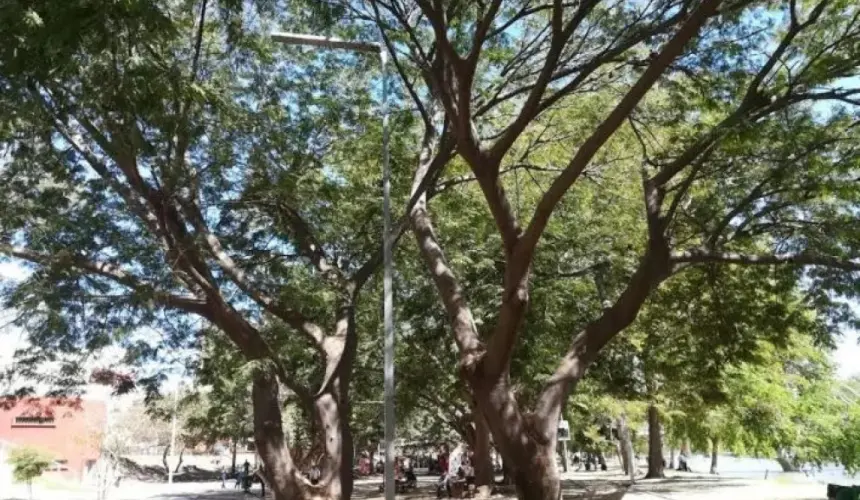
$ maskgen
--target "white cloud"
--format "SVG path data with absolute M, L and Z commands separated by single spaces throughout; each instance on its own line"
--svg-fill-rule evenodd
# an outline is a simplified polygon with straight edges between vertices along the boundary
M 30 273 L 26 268 L 14 262 L 0 262 L 0 280 L 23 281 Z
M 841 378 L 846 379 L 856 375 L 860 375 L 860 344 L 857 343 L 860 338 L 860 332 L 851 331 L 846 333 L 837 341 L 837 348 L 833 355 L 833 360 L 836 365 L 837 371 L 837 375 Z

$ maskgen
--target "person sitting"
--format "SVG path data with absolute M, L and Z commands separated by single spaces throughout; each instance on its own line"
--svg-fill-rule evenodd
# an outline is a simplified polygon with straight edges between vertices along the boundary
M 417 477 L 415 473 L 413 464 L 411 460 L 408 459 L 405 461 L 404 474 L 407 488 L 413 489 L 417 487 Z
M 321 471 L 319 467 L 315 464 L 311 467 L 309 477 L 310 480 L 313 485 L 319 484 L 318 483 L 321 477 Z
M 465 481 L 466 485 L 473 485 L 475 481 L 475 475 L 474 468 L 469 458 L 465 458 L 461 466 L 462 475 L 458 474 L 459 477 Z

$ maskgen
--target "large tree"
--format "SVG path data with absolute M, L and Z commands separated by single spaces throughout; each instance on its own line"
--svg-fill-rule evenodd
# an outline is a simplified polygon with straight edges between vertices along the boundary
M 411 211 L 412 230 L 447 313 L 460 356 L 458 367 L 506 460 L 514 465 L 521 498 L 555 499 L 561 494 L 555 460 L 556 426 L 565 399 L 606 344 L 633 321 L 652 290 L 682 268 L 708 263 L 789 266 L 813 288 L 814 300 L 827 300 L 827 291 L 855 293 L 858 264 L 856 201 L 857 132 L 852 114 L 845 110 L 822 113 L 822 103 L 838 101 L 853 109 L 859 91 L 844 79 L 855 75 L 860 25 L 856 3 L 837 0 L 810 3 L 738 1 L 579 2 L 379 0 L 347 4 L 357 20 L 374 22 L 383 32 L 386 45 L 425 128 L 413 185 L 438 174 L 454 150 L 478 184 L 497 232 L 503 269 L 491 328 L 481 328 L 455 270 L 456 258 L 446 253 L 429 206 L 422 198 Z M 553 224 L 577 184 L 619 167 L 605 152 L 623 140 L 631 162 L 640 172 L 638 221 L 614 273 L 616 284 L 606 295 L 603 310 L 573 330 L 569 345 L 540 392 L 524 399 L 515 392 L 510 369 L 530 306 L 530 284 L 548 271 L 538 268 L 538 246 L 577 229 Z M 580 121 L 568 141 L 569 160 L 559 164 L 534 155 L 527 158 L 546 188 L 533 205 L 520 212 L 510 201 L 510 167 L 523 162 L 514 152 L 528 130 L 552 126 L 543 121 L 550 109 L 583 101 L 593 103 L 592 115 Z M 598 265 L 614 253 L 597 243 L 574 257 L 585 266 Z
M 381 261 L 381 212 L 377 187 L 380 132 L 376 119 L 369 119 L 373 59 L 274 48 L 267 32 L 278 25 L 278 10 L 241 10 L 242 1 L 75 0 L 67 2 L 6 2 L 0 9 L 2 48 L 0 52 L 0 182 L 8 191 L 0 203 L 0 254 L 32 269 L 29 279 L 4 288 L 5 305 L 15 308 L 32 344 L 18 362 L 31 376 L 48 361 L 63 361 L 66 380 L 80 374 L 79 358 L 115 342 L 144 357 L 193 344 L 195 333 L 209 327 L 223 333 L 251 370 L 254 437 L 276 499 L 349 498 L 352 488 L 349 386 L 356 352 L 359 294 Z M 282 406 L 286 398 L 308 418 L 323 477 L 315 486 L 305 479 L 292 454 L 282 426 Z M 408 130 L 411 116 L 399 115 L 393 125 Z M 137 343 L 142 327 L 162 333 Z M 391 148 L 395 159 L 403 142 L 394 137 Z

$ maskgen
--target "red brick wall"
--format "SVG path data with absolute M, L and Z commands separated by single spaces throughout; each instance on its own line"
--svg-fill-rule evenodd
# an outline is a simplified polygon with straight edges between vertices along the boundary
M 106 409 L 104 403 L 98 401 L 82 400 L 64 400 L 32 398 L 15 402 L 10 400 L 0 400 L 0 440 L 16 445 L 29 446 L 43 450 L 57 460 L 67 460 L 65 466 L 68 470 L 60 472 L 52 472 L 69 478 L 82 479 L 88 460 L 98 460 L 101 433 L 104 428 Z M 17 417 L 27 417 L 42 418 L 41 422 L 16 422 Z M 52 423 L 45 420 L 53 418 Z

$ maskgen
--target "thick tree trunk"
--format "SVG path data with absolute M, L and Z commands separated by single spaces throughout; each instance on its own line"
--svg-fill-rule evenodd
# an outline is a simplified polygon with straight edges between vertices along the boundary
M 561 489 L 559 473 L 557 466 L 555 449 L 554 445 L 540 446 L 536 447 L 534 456 L 526 457 L 516 466 L 514 476 L 518 500 L 559 500 L 561 496 Z
M 491 442 L 489 429 L 479 411 L 472 412 L 474 422 L 475 434 L 474 453 L 475 485 L 477 492 L 477 498 L 489 498 L 492 492 L 494 481 L 494 474 L 493 465 L 491 457 Z
M 718 474 L 718 467 L 719 445 L 719 438 L 715 437 L 712 440 L 711 453 L 711 457 L 710 474 Z
M 799 468 L 795 461 L 790 456 L 785 450 L 780 450 L 776 459 L 782 468 L 784 472 L 798 472 Z
M 665 478 L 664 474 L 662 432 L 659 414 L 655 405 L 651 404 L 648 408 L 648 430 L 649 434 L 648 469 L 646 479 Z
M 603 451 L 598 450 L 596 454 L 597 456 L 597 467 L 598 465 L 601 471 L 606 471 L 608 467 L 607 468 L 606 458 L 603 452 Z
M 258 374 L 255 378 L 253 388 L 254 420 L 254 436 L 258 451 L 265 467 L 266 479 L 274 500 L 338 500 L 350 498 L 353 486 L 352 469 L 352 438 L 344 412 L 345 398 L 338 398 L 331 392 L 324 392 L 316 396 L 312 403 L 314 426 L 318 433 L 316 437 L 323 441 L 322 446 L 325 450 L 325 455 L 320 465 L 320 479 L 315 485 L 305 478 L 293 460 L 283 431 L 277 380 L 269 374 Z M 336 391 L 340 381 L 335 381 L 330 385 L 331 391 Z
M 536 414 L 526 415 L 519 413 L 512 414 L 508 409 L 516 403 L 505 378 L 501 378 L 489 387 L 475 380 L 471 381 L 475 402 L 492 434 L 494 444 L 503 457 L 506 466 L 510 467 L 518 498 L 532 500 L 559 500 L 561 491 L 556 456 L 556 439 L 558 415 L 549 415 L 539 419 Z

